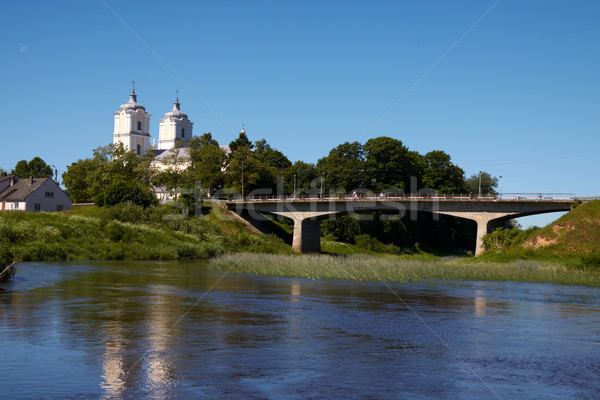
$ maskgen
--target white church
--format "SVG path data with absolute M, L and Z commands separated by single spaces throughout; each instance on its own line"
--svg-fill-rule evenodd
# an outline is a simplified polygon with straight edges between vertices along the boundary
M 146 110 L 144 106 L 137 102 L 137 96 L 133 88 L 128 102 L 120 106 L 119 110 L 114 113 L 114 123 L 113 142 L 115 145 L 121 143 L 125 149 L 132 151 L 141 156 L 149 151 L 153 151 L 157 156 L 157 158 L 164 154 L 167 150 L 173 149 L 177 143 L 182 142 L 183 147 L 191 139 L 193 132 L 193 122 L 189 120 L 187 114 L 181 111 L 177 95 L 172 111 L 166 113 L 160 121 L 159 132 L 158 147 L 155 142 L 151 144 L 150 127 L 150 119 L 151 115 Z
M 190 121 L 186 113 L 181 111 L 177 93 L 176 99 L 172 110 L 166 113 L 159 123 L 159 132 L 158 147 L 155 140 L 151 145 L 150 126 L 150 115 L 146 110 L 144 106 L 137 102 L 137 96 L 133 86 L 128 102 L 121 105 L 118 111 L 114 112 L 114 121 L 113 144 L 122 144 L 126 150 L 132 151 L 140 157 L 150 151 L 156 155 L 150 166 L 159 170 L 165 170 L 168 166 L 165 159 L 177 158 L 184 169 L 189 166 L 189 150 L 186 146 L 187 142 L 192 138 L 194 122 Z M 172 200 L 174 193 L 167 193 L 166 189 L 155 187 L 154 190 L 158 198 L 162 201 Z M 230 151 L 229 146 L 220 146 L 228 155 Z

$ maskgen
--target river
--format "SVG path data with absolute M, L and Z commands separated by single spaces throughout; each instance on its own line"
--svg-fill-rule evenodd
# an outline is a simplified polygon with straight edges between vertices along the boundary
M 461 282 L 454 284 L 392 284 L 310 280 L 214 272 L 206 269 L 206 263 L 148 262 L 19 263 L 14 282 L 0 282 L 0 335 L 3 344 L 0 354 L 0 399 L 141 399 L 304 399 L 341 398 L 374 399 L 492 399 L 497 398 L 596 399 L 600 390 L 600 289 L 561 285 L 484 282 Z

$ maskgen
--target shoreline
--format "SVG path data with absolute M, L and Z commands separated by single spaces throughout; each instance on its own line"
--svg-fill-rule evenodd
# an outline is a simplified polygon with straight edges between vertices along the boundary
M 414 283 L 433 281 L 440 282 L 475 281 L 503 281 L 541 283 L 600 287 L 600 271 L 590 271 L 571 269 L 564 265 L 545 261 L 521 260 L 506 264 L 484 261 L 480 262 L 474 261 L 465 262 L 459 259 L 419 260 L 410 256 L 390 257 L 356 255 L 352 256 L 311 255 L 297 256 L 271 254 L 234 253 L 222 255 L 210 259 L 208 264 L 210 269 L 214 270 L 276 276 L 282 276 L 312 279 L 385 282 Z

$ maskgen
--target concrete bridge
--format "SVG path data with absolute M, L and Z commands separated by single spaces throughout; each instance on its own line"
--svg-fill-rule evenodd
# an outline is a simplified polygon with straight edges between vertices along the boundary
M 448 215 L 475 221 L 477 225 L 476 246 L 476 256 L 483 252 L 482 239 L 485 234 L 489 233 L 506 221 L 515 218 L 538 214 L 571 210 L 574 196 L 550 196 L 538 194 L 527 196 L 478 197 L 460 196 L 413 196 L 409 195 L 398 197 L 342 197 L 320 198 L 266 198 L 243 201 L 239 200 L 224 201 L 227 208 L 255 226 L 260 225 L 260 221 L 266 219 L 263 214 L 280 215 L 294 220 L 293 243 L 294 250 L 304 253 L 317 253 L 321 251 L 320 240 L 320 221 L 342 215 L 349 215 L 376 211 L 388 214 L 396 214 L 401 218 L 407 215 L 415 220 L 419 212 L 431 213 L 435 219 L 438 214 Z

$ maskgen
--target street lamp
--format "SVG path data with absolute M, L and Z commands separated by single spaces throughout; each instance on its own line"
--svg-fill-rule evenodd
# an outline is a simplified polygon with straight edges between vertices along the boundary
M 481 183 L 482 171 L 479 171 L 479 197 L 481 197 Z
M 242 159 L 241 164 L 241 181 L 242 191 L 241 196 L 242 194 L 242 200 L 244 200 L 244 163 Z
M 324 177 L 321 177 L 321 181 L 320 194 L 320 198 L 323 198 L 323 187 Z
M 296 196 L 296 174 L 294 174 L 293 177 L 294 182 L 293 193 L 293 197 L 295 200 Z

